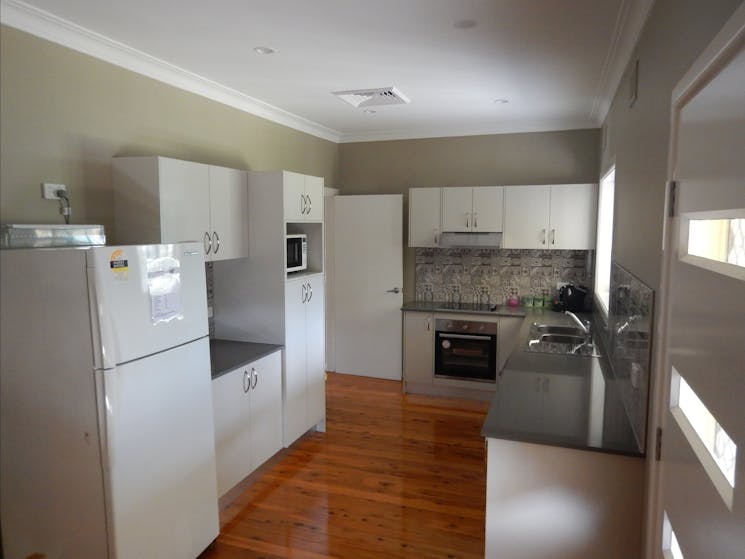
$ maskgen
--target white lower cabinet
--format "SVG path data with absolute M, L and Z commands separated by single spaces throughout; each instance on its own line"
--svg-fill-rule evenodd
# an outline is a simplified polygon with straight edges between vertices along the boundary
M 212 380 L 218 495 L 222 496 L 282 448 L 282 372 L 281 351 L 277 351 L 254 362 L 236 369 Z
M 325 377 L 324 276 L 319 274 L 288 279 L 285 288 L 285 371 L 284 394 L 284 446 L 288 446 L 313 427 L 323 423 L 325 419 Z
M 404 322 L 403 375 L 404 381 L 407 386 L 412 383 L 419 384 L 432 384 L 434 367 L 434 314 L 427 312 L 405 312 L 403 318 Z

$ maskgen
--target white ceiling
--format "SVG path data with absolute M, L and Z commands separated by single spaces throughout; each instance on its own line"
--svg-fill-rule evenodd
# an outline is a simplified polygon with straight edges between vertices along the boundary
M 2 0 L 2 22 L 264 117 L 337 142 L 585 128 L 600 126 L 653 0 L 312 0 L 169 0 L 128 0 L 123 3 L 97 0 Z M 332 95 L 331 91 L 394 86 L 412 101 L 408 104 L 377 107 L 375 114 L 367 114 Z M 252 50 L 258 45 L 276 49 L 273 55 L 259 55 Z M 505 105 L 493 102 L 498 97 L 510 100 Z

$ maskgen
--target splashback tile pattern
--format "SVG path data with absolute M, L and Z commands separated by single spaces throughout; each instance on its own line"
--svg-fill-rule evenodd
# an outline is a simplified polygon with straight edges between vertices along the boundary
M 651 346 L 652 324 L 654 313 L 654 291 L 635 276 L 613 261 L 611 275 L 610 300 L 606 346 L 614 374 L 621 387 L 621 398 L 640 447 L 643 451 L 646 443 L 646 435 L 649 377 L 651 362 Z
M 456 249 L 417 248 L 415 254 L 415 300 L 422 301 L 504 304 L 511 295 L 524 296 L 554 296 L 559 281 L 592 286 L 592 252 L 579 250 L 532 250 L 460 248 Z

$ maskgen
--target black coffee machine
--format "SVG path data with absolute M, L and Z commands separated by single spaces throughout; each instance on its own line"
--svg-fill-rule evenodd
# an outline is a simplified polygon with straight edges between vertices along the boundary
M 585 310 L 585 298 L 588 292 L 587 288 L 584 286 L 576 286 L 570 283 L 564 286 L 559 289 L 558 299 L 554 299 L 553 310 L 558 311 L 564 311 L 581 312 Z

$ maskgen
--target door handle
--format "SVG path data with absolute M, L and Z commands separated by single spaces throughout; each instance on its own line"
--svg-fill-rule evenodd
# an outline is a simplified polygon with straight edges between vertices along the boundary
M 309 301 L 311 300 L 313 295 L 313 291 L 311 285 L 306 283 L 308 291 L 309 295 L 308 294 L 307 302 L 311 302 Z
M 243 382 L 243 389 L 244 393 L 246 393 L 250 390 L 251 386 L 251 383 L 248 371 L 244 369 Z
M 206 255 L 210 254 L 212 247 L 212 242 L 210 234 L 206 231 L 204 234 L 203 240 L 203 244 L 205 252 Z
M 258 381 L 258 374 L 255 368 L 252 368 L 253 383 L 251 384 L 251 388 L 252 390 L 255 389 Z
M 214 254 L 217 254 L 218 250 L 219 252 L 220 244 L 220 239 L 218 234 L 215 230 L 213 233 L 213 237 L 215 240 L 216 241 L 216 245 L 214 249 Z
M 307 214 L 310 214 L 312 210 L 312 200 L 310 196 L 311 195 L 306 195 L 307 205 Z
M 301 288 L 302 290 L 302 303 L 305 303 L 307 299 L 307 284 L 303 284 Z
M 542 229 L 542 237 L 541 244 L 545 245 L 546 243 L 546 228 Z
M 305 198 L 304 194 L 300 194 L 300 210 L 302 215 L 306 214 L 305 209 Z
M 552 228 L 550 236 L 550 242 L 553 246 L 555 243 L 555 228 Z
M 474 229 L 478 228 L 478 215 L 475 211 L 473 214 L 473 223 Z
M 401 292 L 401 289 L 397 287 L 394 287 L 394 288 L 387 290 L 386 293 L 392 293 L 397 294 Z
M 470 227 L 470 216 L 469 212 L 466 212 L 466 229 L 469 229 Z

